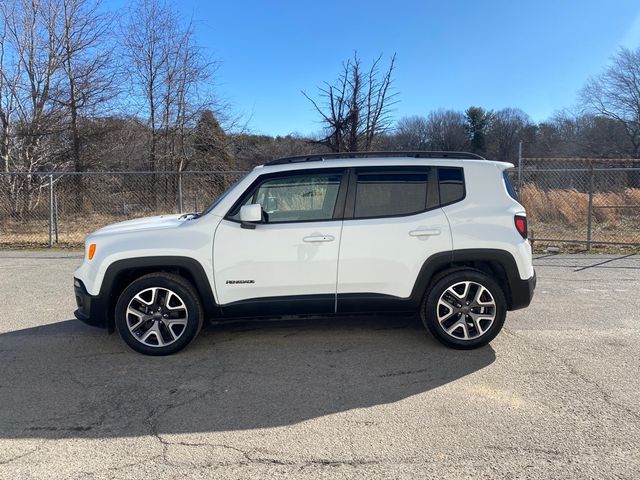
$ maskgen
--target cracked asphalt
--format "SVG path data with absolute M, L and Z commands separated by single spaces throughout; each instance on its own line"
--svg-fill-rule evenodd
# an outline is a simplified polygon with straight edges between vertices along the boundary
M 0 251 L 0 479 L 55 478 L 220 478 L 364 478 L 439 478 L 640 479 L 640 256 L 589 255 L 541 255 L 535 261 L 539 282 L 532 307 L 509 313 L 505 329 L 489 347 L 467 352 L 448 350 L 433 341 L 414 317 L 369 316 L 235 324 L 208 328 L 185 352 L 166 358 L 144 357 L 129 350 L 121 339 L 73 320 L 72 274 L 82 255 L 66 251 Z

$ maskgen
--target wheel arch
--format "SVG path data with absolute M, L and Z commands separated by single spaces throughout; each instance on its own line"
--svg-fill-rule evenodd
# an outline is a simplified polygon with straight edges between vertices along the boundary
M 419 307 L 424 299 L 430 287 L 446 275 L 462 269 L 472 269 L 480 271 L 489 275 L 497 281 L 503 290 L 509 310 L 519 308 L 513 294 L 512 285 L 520 281 L 517 264 L 512 254 L 505 250 L 495 249 L 463 249 L 443 252 L 430 256 L 424 263 L 419 273 L 411 295 L 413 302 Z
M 118 260 L 109 265 L 104 276 L 99 295 L 106 299 L 107 316 L 107 328 L 110 333 L 115 330 L 114 317 L 115 306 L 119 296 L 126 287 L 137 278 L 150 273 L 163 272 L 176 274 L 188 280 L 193 286 L 200 297 L 206 318 L 211 318 L 219 316 L 219 309 L 213 293 L 213 287 L 210 283 L 203 267 L 197 260 L 188 257 L 174 256 L 152 256 Z

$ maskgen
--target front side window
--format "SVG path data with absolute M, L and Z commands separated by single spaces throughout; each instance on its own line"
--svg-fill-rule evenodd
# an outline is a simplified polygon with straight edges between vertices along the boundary
M 383 172 L 377 173 L 358 173 L 356 187 L 355 198 L 354 219 L 408 215 L 426 210 L 427 196 L 427 189 L 428 173 L 387 173 Z
M 304 174 L 270 179 L 262 182 L 244 203 L 256 203 L 261 205 L 265 213 L 265 223 L 316 221 L 332 220 L 342 176 L 341 174 Z

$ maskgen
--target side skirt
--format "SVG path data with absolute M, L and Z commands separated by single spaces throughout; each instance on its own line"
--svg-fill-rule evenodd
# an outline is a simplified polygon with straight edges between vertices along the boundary
M 405 299 L 387 295 L 368 293 L 357 293 L 353 294 L 337 294 L 337 313 L 335 309 L 335 295 L 331 294 L 292 296 L 269 297 L 249 299 L 231 303 L 221 306 L 223 318 L 254 318 L 293 315 L 340 314 L 386 312 L 407 312 L 416 311 L 418 307 L 411 298 Z

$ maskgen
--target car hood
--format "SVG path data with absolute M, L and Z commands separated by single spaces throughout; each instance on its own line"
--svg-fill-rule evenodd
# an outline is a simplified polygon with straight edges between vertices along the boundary
M 92 236 L 95 235 L 99 236 L 105 234 L 129 233 L 148 230 L 167 229 L 176 228 L 185 223 L 193 219 L 193 215 L 177 214 L 171 215 L 164 215 L 130 220 L 108 225 L 92 233 Z

